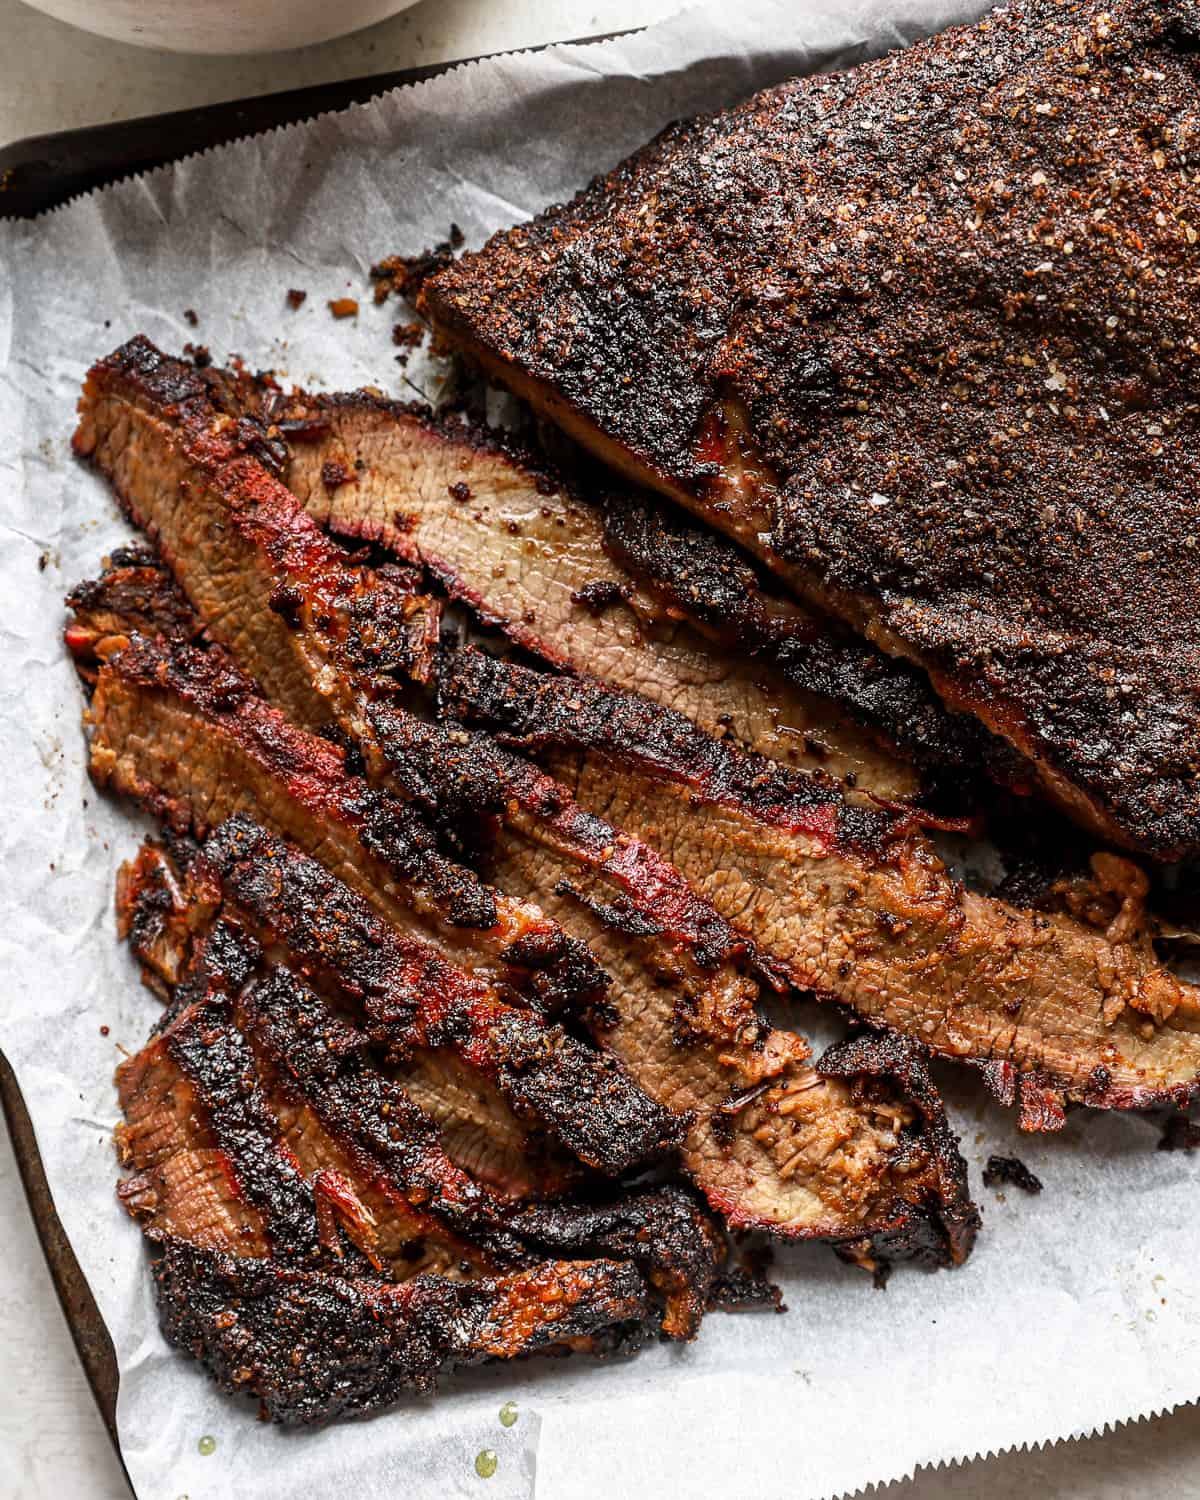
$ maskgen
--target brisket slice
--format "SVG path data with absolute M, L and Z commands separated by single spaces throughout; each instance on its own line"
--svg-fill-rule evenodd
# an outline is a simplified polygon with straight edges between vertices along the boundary
M 703 728 L 795 765 L 817 765 L 889 799 L 907 797 L 919 789 L 910 766 L 854 726 L 853 717 L 927 766 L 972 763 L 979 757 L 963 753 L 956 727 L 922 677 L 753 583 L 751 595 L 697 596 L 693 556 L 639 542 L 635 517 L 650 518 L 644 502 L 627 491 L 610 508 L 598 506 L 545 461 L 500 433 L 363 393 L 328 396 L 293 394 L 270 401 L 262 415 L 287 443 L 284 481 L 316 520 L 344 537 L 382 541 L 402 558 L 423 565 L 449 593 L 521 646 L 562 670 L 590 672 L 688 714 Z M 738 571 L 739 584 L 754 578 L 730 543 L 709 535 L 705 552 L 712 566 Z M 751 635 L 744 625 L 760 612 L 776 619 L 783 629 Z M 668 532 L 687 553 L 692 539 Z
M 163 1329 L 172 1343 L 201 1360 L 224 1391 L 257 1396 L 271 1421 L 301 1426 L 385 1408 L 407 1393 L 431 1391 L 442 1368 L 547 1351 L 606 1353 L 633 1348 L 644 1339 L 647 1304 L 644 1284 L 632 1264 L 610 1261 L 547 1263 L 531 1270 L 468 1283 L 428 1275 L 400 1284 L 285 1266 L 263 1259 L 244 1259 L 170 1239 L 155 1262 L 154 1271 Z
M 118 1132 L 124 1160 L 138 1169 L 133 1188 L 122 1191 L 150 1231 L 168 1233 L 195 1196 L 173 1191 L 161 1172 L 182 1151 L 187 1161 L 200 1149 L 220 1157 L 231 1198 L 257 1213 L 257 1236 L 243 1253 L 262 1254 L 265 1237 L 275 1258 L 310 1260 L 320 1247 L 340 1257 L 339 1225 L 372 1266 L 403 1277 L 419 1273 L 440 1256 L 445 1274 L 474 1275 L 482 1270 L 527 1265 L 548 1255 L 616 1256 L 636 1263 L 665 1302 L 663 1329 L 673 1337 L 690 1337 L 697 1329 L 724 1249 L 713 1227 L 685 1192 L 669 1187 L 577 1202 L 513 1204 L 472 1181 L 442 1150 L 437 1126 L 392 1078 L 368 1036 L 293 972 L 245 931 L 237 902 L 227 902 L 216 916 L 207 897 L 216 879 L 206 855 L 193 861 L 185 885 L 199 891 L 211 926 L 194 950 L 190 970 L 173 995 L 158 1036 L 118 1072 L 126 1124 Z M 153 900 L 153 884 L 131 898 Z
M 435 972 L 453 979 L 463 997 L 481 992 L 455 965 L 445 943 L 433 944 L 416 923 L 404 886 L 405 868 L 394 855 L 411 823 L 410 811 L 346 776 L 337 749 L 291 728 L 279 715 L 248 693 L 244 680 L 217 656 L 184 646 L 173 651 L 136 638 L 102 666 L 91 710 L 91 769 L 97 782 L 135 798 L 173 827 L 203 833 L 237 814 L 249 814 L 284 834 L 334 870 L 399 933 L 396 945 L 415 957 L 425 952 Z M 537 1128 L 564 1145 L 568 1139 L 593 1163 L 613 1172 L 655 1154 L 677 1142 L 686 1123 L 645 1099 L 634 1084 L 599 1055 L 590 1064 L 580 1044 L 528 1011 L 507 1036 L 513 1047 L 540 1028 L 549 1045 L 562 1048 L 566 1072 L 593 1071 L 592 1087 L 581 1100 L 547 1086 L 520 1099 L 522 1111 L 537 1115 Z M 525 959 L 536 960 L 545 949 L 571 941 L 538 913 L 535 930 L 515 940 L 531 950 Z M 465 1034 L 458 1026 L 446 1035 L 450 1046 L 465 1046 Z M 499 1016 L 505 1012 L 494 990 L 483 986 Z M 506 1041 L 496 1032 L 496 1048 Z
M 1074 816 L 1109 839 L 1170 859 L 1200 847 L 1200 554 L 1195 531 L 1197 314 L 1190 141 L 1196 127 L 1196 17 L 1184 0 L 1022 0 L 979 22 L 843 74 L 800 78 L 723 115 L 673 128 L 567 205 L 499 237 L 426 283 L 423 302 L 437 329 L 633 479 L 655 485 L 740 539 L 817 605 L 842 615 L 883 649 L 923 665 L 951 706 L 972 711 L 1029 757 L 1045 789 Z
M 436 612 L 427 599 L 401 587 L 362 594 L 355 569 L 345 567 L 346 556 L 301 509 L 264 464 L 278 466 L 279 453 L 256 422 L 219 413 L 197 371 L 177 360 L 165 358 L 144 338 L 135 338 L 92 368 L 84 387 L 73 447 L 107 476 L 130 519 L 151 537 L 204 628 L 260 683 L 267 696 L 300 727 L 320 727 L 334 716 L 303 655 L 304 639 L 288 627 L 300 593 L 326 622 L 325 643 L 335 654 L 334 664 L 363 677 L 423 677 L 437 632 Z
M 759 1008 L 757 988 L 744 973 L 745 942 L 653 848 L 577 806 L 565 787 L 483 735 L 423 722 L 395 707 L 380 703 L 367 711 L 370 724 L 393 776 L 449 823 L 491 820 L 495 829 L 485 868 L 501 887 L 538 898 L 600 955 L 616 981 L 605 1005 L 592 1012 L 593 1029 L 654 1099 L 692 1118 L 680 1159 L 693 1180 L 733 1227 L 836 1241 L 850 1257 L 869 1265 L 909 1253 L 939 1264 L 966 1257 L 977 1221 L 955 1140 L 914 1049 L 892 1048 L 890 1069 L 881 1046 L 855 1077 L 831 1077 L 807 1064 L 810 1048 L 797 1034 L 771 1028 Z
M 596 682 L 562 680 L 467 650 L 448 658 L 441 680 L 446 707 L 542 754 L 582 806 L 653 844 L 761 951 L 782 966 L 794 984 L 850 1007 L 865 1020 L 911 1037 L 938 1054 L 977 1062 L 1002 1097 L 1020 1096 L 1025 1126 L 1050 1129 L 1062 1124 L 1064 1100 L 1120 1109 L 1190 1098 L 1200 1085 L 1200 1011 L 1196 990 L 1159 965 L 1151 945 L 1152 926 L 1140 906 L 1146 881 L 1127 861 L 1107 854 L 1094 857 L 1095 882 L 1112 919 L 1099 931 L 1063 914 L 1024 910 L 957 886 L 926 839 L 895 813 L 852 807 L 825 781 L 795 773 L 702 735 L 683 717 Z

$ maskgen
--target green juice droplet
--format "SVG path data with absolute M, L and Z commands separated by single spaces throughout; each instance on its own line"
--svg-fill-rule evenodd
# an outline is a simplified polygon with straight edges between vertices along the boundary
M 203 1435 L 198 1442 L 198 1450 L 201 1455 L 206 1456 L 213 1454 L 216 1448 L 216 1441 L 214 1437 L 210 1435 Z
M 474 1465 L 477 1475 L 482 1478 L 490 1478 L 495 1474 L 497 1467 L 497 1455 L 493 1450 L 485 1449 L 480 1451 L 476 1457 Z
M 509 1401 L 502 1406 L 499 1413 L 499 1422 L 506 1428 L 511 1428 L 518 1420 L 518 1410 L 517 1403 Z

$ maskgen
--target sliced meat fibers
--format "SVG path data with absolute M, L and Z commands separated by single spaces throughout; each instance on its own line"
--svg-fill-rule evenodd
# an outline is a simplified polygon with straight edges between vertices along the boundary
M 411 1102 L 361 1028 L 314 991 L 280 956 L 271 958 L 242 925 L 240 907 L 227 903 L 194 952 L 190 971 L 174 993 L 158 1037 L 119 1070 L 118 1080 L 127 1122 L 118 1132 L 124 1160 L 138 1171 L 121 1189 L 127 1205 L 153 1236 L 178 1233 L 208 1248 L 229 1241 L 233 1252 L 307 1262 L 321 1249 L 342 1258 L 341 1232 L 375 1270 L 406 1279 L 433 1266 L 443 1274 L 466 1277 L 564 1255 L 627 1258 L 640 1268 L 664 1303 L 663 1329 L 673 1337 L 690 1337 L 698 1326 L 724 1249 L 715 1229 L 684 1191 L 667 1187 L 577 1202 L 517 1203 L 500 1198 L 471 1180 L 441 1150 L 436 1124 Z M 177 1166 L 198 1156 L 213 1163 L 222 1203 L 249 1206 L 252 1231 L 231 1242 L 212 1213 L 200 1218 L 214 1191 L 198 1191 Z M 186 883 L 205 893 L 222 884 L 205 857 L 190 867 Z
M 848 1005 L 866 1019 L 920 1041 L 937 1053 L 978 1062 L 1003 1097 L 1019 1089 L 1025 1126 L 1051 1129 L 1062 1123 L 1064 1100 L 1123 1109 L 1192 1097 L 1200 1083 L 1200 1009 L 1196 991 L 1158 964 L 1140 901 L 1146 886 L 1141 873 L 1117 856 L 1095 856 L 1098 905 L 1109 913 L 1102 931 L 1063 915 L 1024 910 L 958 887 L 923 836 L 895 814 L 850 807 L 830 784 L 783 768 L 700 734 L 690 722 L 647 701 L 586 680 L 566 681 L 466 650 L 449 659 L 441 682 L 448 708 L 541 753 L 582 806 L 653 844 L 758 948 L 781 965 L 795 984 Z
M 754 1009 L 754 988 L 723 955 L 729 931 L 675 874 L 635 841 L 626 841 L 625 862 L 645 883 L 630 921 L 644 924 L 655 890 L 671 882 L 697 931 L 662 934 L 648 928 L 626 944 L 597 913 L 612 905 L 603 888 L 616 866 L 596 871 L 600 829 L 564 842 L 567 814 L 554 829 L 540 815 L 540 794 L 527 821 L 553 870 L 506 868 L 502 885 L 553 903 L 565 926 L 603 947 L 606 957 L 622 967 L 613 1009 L 636 1023 L 622 1029 L 617 1054 L 654 1098 L 670 1109 L 700 1112 L 704 1122 L 693 1130 L 690 1164 L 700 1185 L 734 1222 L 860 1244 L 885 1231 L 898 1249 L 900 1225 L 910 1225 L 912 1243 L 923 1250 L 944 1229 L 937 1253 L 957 1258 L 966 1251 L 973 1219 L 956 1154 L 939 1112 L 913 1108 L 877 1078 L 865 1086 L 825 1081 L 802 1064 L 808 1050 L 798 1038 L 766 1028 Z M 228 539 L 225 588 L 241 598 L 242 648 L 257 676 L 268 678 L 273 661 L 285 658 L 309 676 L 290 688 L 297 703 L 311 693 L 327 702 L 375 765 L 375 735 L 360 706 L 397 685 L 351 650 L 327 599 L 354 598 L 359 619 L 402 617 L 405 598 L 391 599 L 392 582 L 365 569 L 351 570 L 282 488 L 258 467 L 252 487 L 246 477 L 252 460 L 237 457 L 216 473 L 203 458 L 203 473 L 193 467 L 188 497 L 202 487 L 212 515 L 229 517 L 225 530 L 241 538 L 236 548 Z M 177 451 L 191 421 L 169 410 L 141 438 L 142 453 L 156 456 L 126 480 L 128 501 L 137 515 L 158 503 L 137 474 L 160 472 L 163 451 Z M 691 1085 L 672 1073 L 678 1039 L 690 1029 L 698 1061 Z M 460 819 L 440 813 L 461 834 L 497 794 L 487 777 Z M 391 770 L 406 797 L 421 796 L 414 757 L 393 754 Z M 254 603 L 289 590 L 288 608 L 272 621 L 250 623 Z M 722 934 L 713 955 L 707 954 L 705 924 Z M 565 905 L 555 886 L 563 881 L 581 888 Z M 394 746 L 402 724 L 417 722 L 394 714 L 388 734 Z M 203 580 L 190 584 L 198 602 L 207 598 Z M 618 902 L 630 907 L 628 889 L 617 889 Z M 193 570 L 176 567 L 187 588 Z M 691 1008 L 691 1020 L 678 1021 L 680 1007 Z M 159 369 L 144 349 L 137 357 Z M 113 663 L 123 672 L 128 652 Z
M 370 1037 L 394 1059 L 405 1063 L 416 1049 L 448 1049 L 494 1085 L 517 1117 L 538 1122 L 586 1164 L 613 1174 L 673 1143 L 660 1111 L 653 1109 L 609 1056 L 584 1045 L 536 1012 L 504 1004 L 480 977 L 454 967 L 433 950 L 383 921 L 371 907 L 316 861 L 244 818 L 231 818 L 205 842 L 206 861 L 216 871 L 227 897 L 254 922 L 264 940 L 281 942 L 291 957 L 364 1004 Z
M 383 541 L 405 559 L 423 564 L 447 589 L 522 646 L 560 668 L 589 672 L 685 713 L 705 729 L 792 765 L 815 766 L 890 799 L 914 792 L 910 767 L 883 747 L 896 746 L 926 772 L 984 766 L 1007 783 L 1029 777 L 1017 756 L 970 718 L 946 711 L 920 670 L 880 652 L 768 587 L 735 546 L 714 533 L 700 531 L 626 486 L 589 498 L 545 462 L 498 433 L 361 393 L 327 396 L 292 393 L 256 406 L 288 444 L 283 478 L 315 518 L 343 536 Z M 846 713 L 882 741 L 871 746 L 846 723 Z
M 564 786 L 481 735 L 426 724 L 393 707 L 377 705 L 367 714 L 385 759 L 413 795 L 425 799 L 453 826 L 468 820 L 497 820 L 487 871 L 504 889 L 539 893 L 567 928 L 586 938 L 616 979 L 607 1004 L 592 1015 L 596 1031 L 652 1097 L 693 1118 L 680 1160 L 714 1207 L 736 1228 L 761 1228 L 786 1237 L 839 1240 L 849 1255 L 870 1264 L 877 1254 L 957 1261 L 968 1253 L 976 1223 L 954 1137 L 916 1053 L 880 1048 L 852 1077 L 831 1077 L 824 1063 L 809 1066 L 809 1047 L 798 1035 L 770 1028 L 758 1007 L 758 990 L 743 972 L 743 941 L 654 849 L 577 807 Z
M 724 114 L 674 127 L 581 194 L 430 278 L 423 299 L 436 329 L 626 474 L 672 495 L 742 541 L 821 607 L 839 613 L 885 650 L 923 664 L 949 703 L 971 711 L 1025 754 L 1046 791 L 1104 838 L 1171 860 L 1200 848 L 1200 553 L 1196 538 L 1198 293 L 1191 225 L 1197 214 L 1192 139 L 1197 128 L 1196 13 L 1186 0 L 1028 0 L 854 70 L 789 81 Z
M 906 750 L 920 747 L 934 760 L 947 737 L 949 718 L 919 676 L 852 642 L 799 608 L 778 603 L 790 638 L 806 643 L 779 664 L 767 639 L 748 638 L 741 620 L 696 608 L 692 576 L 662 549 L 620 546 L 601 510 L 553 469 L 499 434 L 362 394 L 278 397 L 266 414 L 288 445 L 282 476 L 313 517 L 342 536 L 383 541 L 403 558 L 426 566 L 454 598 L 464 601 L 521 646 L 562 669 L 589 671 L 686 713 L 708 732 L 727 735 L 790 764 L 816 765 L 892 799 L 911 795 L 917 787 L 909 766 L 853 726 L 853 716 Z M 715 538 L 710 541 L 727 567 L 738 566 L 737 550 Z M 765 611 L 775 602 L 761 586 L 756 590 Z M 623 503 L 635 512 L 645 508 L 630 494 Z
M 689 712 L 713 732 L 736 734 L 787 761 L 823 762 L 832 775 L 848 775 L 887 797 L 903 797 L 917 789 L 912 772 L 821 699 L 797 690 L 792 677 L 710 644 L 607 554 L 601 514 L 547 471 L 524 464 L 494 435 L 423 417 L 371 398 L 297 399 L 268 431 L 254 414 L 234 405 L 235 381 L 217 383 L 137 337 L 93 368 L 84 387 L 74 448 L 107 475 L 132 520 L 152 535 L 201 619 L 296 723 L 320 726 L 332 713 L 285 632 L 293 587 L 325 595 L 323 608 L 342 623 L 343 652 L 363 667 L 409 669 L 421 656 L 424 616 L 371 617 L 354 591 L 341 592 L 321 574 L 340 555 L 272 475 L 283 473 L 317 520 L 353 537 L 385 540 L 404 557 L 428 566 L 453 595 L 559 666 L 594 669 Z M 265 588 L 274 612 L 234 584 L 259 570 L 280 575 Z
M 396 948 L 460 993 L 491 1005 L 496 1020 L 512 1011 L 482 977 L 467 976 L 453 963 L 448 942 L 432 943 L 415 919 L 406 873 L 414 867 L 404 851 L 404 831 L 413 827 L 410 809 L 374 793 L 346 773 L 338 749 L 296 730 L 252 694 L 247 683 L 219 654 L 190 647 L 169 648 L 136 638 L 101 666 L 91 710 L 91 769 L 96 780 L 138 800 L 175 828 L 205 831 L 240 813 L 260 819 L 320 858 L 397 929 Z M 621 1170 L 676 1143 L 684 1123 L 646 1099 L 625 1075 L 550 1023 L 524 1011 L 511 1026 L 508 1041 L 531 1046 L 540 1027 L 544 1046 L 563 1049 L 564 1068 L 591 1069 L 592 1083 L 581 1102 L 543 1089 L 538 1126 L 607 1171 Z M 515 939 L 519 963 L 539 963 L 571 940 L 540 914 Z M 458 931 L 444 916 L 447 898 L 429 886 L 444 919 L 435 925 L 439 936 Z M 451 1038 L 469 1063 L 472 1051 L 460 1029 Z M 582 1101 L 593 1110 L 590 1122 L 576 1117 Z M 590 982 L 582 997 L 596 997 L 603 991 Z M 521 1110 L 533 1110 L 531 1097 L 520 1098 Z M 424 854 L 432 850 L 432 836 L 424 832 Z
M 937 1101 L 914 1103 L 884 1079 L 827 1079 L 805 1064 L 808 1049 L 799 1037 L 768 1029 L 755 1009 L 755 988 L 738 970 L 739 940 L 659 857 L 573 808 L 568 797 L 523 762 L 479 741 L 470 781 L 462 777 L 463 755 L 446 731 L 393 710 L 378 726 L 379 741 L 415 796 L 432 799 L 442 816 L 463 826 L 516 797 L 526 831 L 506 841 L 505 880 L 553 902 L 565 925 L 592 940 L 621 971 L 601 1010 L 619 1019 L 598 1033 L 660 1109 L 645 1120 L 645 1099 L 619 1096 L 599 1114 L 605 1142 L 588 1139 L 596 1121 L 571 1119 L 572 1099 L 594 1100 L 602 1070 L 581 1097 L 573 1087 L 570 1057 L 546 1068 L 555 1108 L 531 1093 L 532 1079 L 508 1086 L 503 1095 L 512 1107 L 541 1103 L 540 1124 L 586 1159 L 613 1167 L 613 1152 L 649 1150 L 687 1134 L 684 1161 L 705 1193 L 735 1224 L 839 1241 L 868 1263 L 882 1242 L 889 1253 L 959 1258 L 970 1244 L 973 1217 L 959 1160 Z M 123 789 L 161 808 L 163 795 L 204 806 L 203 825 L 240 809 L 262 817 L 321 852 L 311 813 L 337 805 L 329 795 L 296 803 L 294 772 L 303 755 L 338 756 L 327 744 L 291 730 L 291 753 L 282 762 L 267 753 L 283 731 L 278 716 L 254 699 L 251 735 L 236 692 L 207 693 L 197 673 L 230 670 L 190 646 L 172 652 L 137 639 L 108 657 L 93 698 L 93 766 Z M 412 1010 L 412 955 L 423 956 L 443 993 L 420 997 L 427 1013 L 450 1004 L 444 1027 L 460 1055 L 480 1071 L 470 1031 L 454 1013 L 480 1009 L 480 986 L 421 944 L 393 932 L 403 914 L 388 906 L 393 926 L 370 914 L 377 891 L 358 902 L 311 860 L 302 860 L 256 835 L 239 836 L 236 818 L 212 842 L 212 861 L 247 909 L 321 971 L 336 964 L 341 986 L 367 993 L 376 1040 L 386 1040 L 386 1020 Z M 202 735 L 208 754 L 173 754 L 177 738 L 159 728 L 165 705 L 184 715 L 190 743 Z M 217 753 L 237 756 L 213 778 Z M 148 664 L 162 693 L 144 688 Z M 460 788 L 452 807 L 438 788 Z M 535 1030 L 522 1015 L 513 1036 Z M 340 869 L 362 857 L 352 844 Z M 398 1023 L 391 1042 L 404 1048 Z

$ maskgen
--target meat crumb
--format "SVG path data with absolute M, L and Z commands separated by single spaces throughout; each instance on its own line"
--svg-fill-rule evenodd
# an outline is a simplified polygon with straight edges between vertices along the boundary
M 196 311 L 191 308 L 187 308 L 183 314 L 184 318 L 191 328 L 197 327 L 199 320 Z
M 191 358 L 196 368 L 201 369 L 207 368 L 213 363 L 211 353 L 207 346 L 189 342 L 184 344 L 183 353 Z
M 409 300 L 414 299 L 427 279 L 454 259 L 454 253 L 465 241 L 460 227 L 452 223 L 447 239 L 412 256 L 389 255 L 372 267 L 369 274 L 374 284 L 374 301 L 380 305 L 392 294 Z
M 1156 1148 L 1161 1151 L 1194 1151 L 1200 1148 L 1200 1122 L 1194 1121 L 1184 1114 L 1178 1113 L 1169 1116 L 1164 1124 L 1161 1138 Z
M 447 486 L 449 496 L 460 503 L 467 503 L 471 497 L 471 491 L 469 485 L 462 481 L 456 481 Z
M 571 593 L 572 602 L 582 606 L 594 615 L 598 615 L 607 608 L 624 601 L 627 596 L 627 586 L 612 580 L 597 580 Z
M 413 321 L 394 324 L 392 331 L 392 341 L 395 346 L 402 348 L 413 348 L 419 344 L 424 334 L 424 326 L 418 321 Z
M 343 319 L 357 316 L 360 307 L 357 299 L 346 297 L 329 300 L 328 305 L 332 316 L 336 319 Z
M 307 291 L 303 289 L 293 288 L 287 291 L 286 296 L 287 305 L 293 310 L 297 310 L 303 305 L 307 298 Z
M 1018 1158 L 990 1155 L 983 1173 L 983 1182 L 988 1188 L 1009 1184 L 1031 1194 L 1040 1194 L 1043 1190 L 1043 1183 Z
M 99 1028 L 100 1036 L 107 1037 L 110 1033 L 110 1029 L 108 1025 L 101 1025 Z

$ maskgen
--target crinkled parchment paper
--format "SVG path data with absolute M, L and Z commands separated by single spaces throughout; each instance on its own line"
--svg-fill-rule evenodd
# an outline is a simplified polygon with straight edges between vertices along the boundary
M 115 1201 L 113 1065 L 144 1039 L 157 1006 L 113 938 L 114 868 L 136 845 L 133 821 L 96 796 L 85 775 L 78 689 L 59 643 L 63 595 L 124 533 L 105 488 L 68 456 L 74 401 L 87 364 L 139 329 L 171 351 L 191 338 L 314 385 L 374 384 L 405 394 L 388 335 L 395 307 L 371 307 L 365 271 L 381 254 L 418 251 L 458 221 L 471 243 L 573 190 L 675 116 L 719 106 L 797 70 L 846 62 L 969 15 L 962 4 L 724 2 L 627 39 L 471 65 L 364 107 L 233 146 L 87 197 L 30 225 L 0 224 L 0 839 L 8 906 L 0 927 L 0 1037 L 29 1103 L 57 1206 L 116 1344 L 121 1370 L 120 1427 L 123 1455 L 141 1500 L 321 1497 L 631 1497 L 649 1494 L 751 1495 L 792 1500 L 843 1493 L 930 1462 L 1086 1431 L 1200 1396 L 1195 1158 L 1155 1151 L 1156 1131 L 1144 1120 L 1075 1116 L 1060 1136 L 1015 1147 L 1047 1185 L 1040 1198 L 982 1190 L 977 1167 L 990 1151 L 1014 1147 L 1011 1122 L 968 1085 L 955 1085 L 955 1110 L 986 1217 L 977 1253 L 963 1271 L 933 1276 L 901 1268 L 883 1294 L 820 1247 L 780 1255 L 787 1315 L 711 1316 L 693 1347 L 654 1347 L 627 1364 L 547 1361 L 451 1377 L 438 1401 L 416 1400 L 383 1417 L 313 1433 L 285 1433 L 255 1423 L 252 1405 L 219 1398 L 197 1366 L 168 1350 L 158 1332 L 140 1236 Z M 361 296 L 358 321 L 333 322 L 327 298 Z M 477 1478 L 473 1458 L 483 1448 L 498 1454 L 494 1478 Z M 299 313 L 284 307 L 291 286 L 310 292 Z M 516 1426 L 499 1425 L 499 1406 L 519 1402 Z

